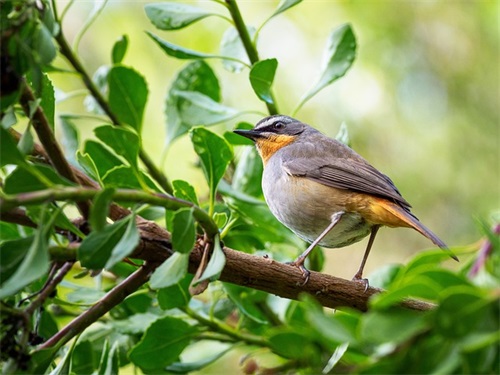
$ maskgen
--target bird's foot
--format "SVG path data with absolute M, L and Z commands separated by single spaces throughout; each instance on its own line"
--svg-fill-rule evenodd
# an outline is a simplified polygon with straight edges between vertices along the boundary
M 286 264 L 293 266 L 297 268 L 301 271 L 303 278 L 303 282 L 299 283 L 296 284 L 299 286 L 303 286 L 307 284 L 309 280 L 310 276 L 310 271 L 306 269 L 306 268 L 303 263 L 305 262 L 299 258 L 298 259 L 292 262 L 287 262 Z
M 369 282 L 367 278 L 362 278 L 362 275 L 360 274 L 356 274 L 352 279 L 352 281 L 359 283 L 364 286 L 364 292 L 366 292 L 368 290 L 369 286 Z

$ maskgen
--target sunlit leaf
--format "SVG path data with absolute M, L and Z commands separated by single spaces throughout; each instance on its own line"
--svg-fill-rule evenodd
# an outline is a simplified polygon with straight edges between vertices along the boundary
M 216 57 L 215 55 L 207 54 L 195 51 L 185 48 L 176 45 L 166 41 L 153 34 L 149 32 L 146 32 L 160 47 L 167 55 L 180 59 L 201 59 L 205 58 Z
M 218 80 L 213 71 L 208 64 L 201 60 L 190 63 L 181 70 L 174 79 L 170 88 L 166 104 L 167 126 L 167 135 L 166 144 L 167 146 L 178 137 L 187 133 L 192 126 L 184 121 L 181 115 L 181 110 L 183 106 L 184 99 L 174 94 L 179 91 L 191 91 L 198 92 L 207 96 L 216 102 L 220 102 L 220 88 Z
M 142 75 L 130 68 L 122 66 L 113 66 L 109 72 L 108 76 L 109 94 L 109 104 L 112 111 L 118 118 L 120 122 L 130 125 L 140 134 L 142 126 L 143 116 L 148 94 L 148 90 L 146 82 Z
M 356 40 L 352 29 L 349 24 L 344 24 L 336 29 L 330 34 L 323 59 L 324 59 L 320 77 L 314 86 L 305 95 L 301 100 L 301 105 L 311 98 L 321 90 L 336 80 L 344 75 L 351 66 L 354 60 L 356 53 Z
M 240 36 L 238 32 L 235 27 L 229 27 L 225 32 L 221 40 L 220 51 L 221 56 L 223 57 L 227 56 L 244 62 L 250 64 L 247 53 L 241 40 Z M 241 71 L 245 66 L 245 65 L 237 61 L 226 59 L 222 61 L 224 66 L 228 71 L 237 73 Z M 247 29 L 251 38 L 255 33 L 255 27 L 248 27 Z
M 117 64 L 121 63 L 124 57 L 128 47 L 128 36 L 126 35 L 122 35 L 122 37 L 118 40 L 117 40 L 113 46 L 112 51 L 112 62 L 113 64 Z
M 271 87 L 273 83 L 274 78 L 278 63 L 276 59 L 269 59 L 260 61 L 253 65 L 249 76 L 250 82 L 253 89 L 259 98 L 265 102 L 272 104 L 273 100 L 271 92 Z
M 206 357 L 194 362 L 176 362 L 166 367 L 166 371 L 176 374 L 185 374 L 203 369 L 220 358 L 228 352 L 234 348 L 231 346 L 226 349 L 211 355 L 207 355 Z
M 222 271 L 226 263 L 226 258 L 224 253 L 221 247 L 220 242 L 219 236 L 218 235 L 214 237 L 214 248 L 207 266 L 205 270 L 197 282 L 198 283 L 202 281 L 207 280 L 218 277 Z
M 211 125 L 232 119 L 241 113 L 233 108 L 225 106 L 215 101 L 206 95 L 195 91 L 176 91 L 171 94 L 184 99 L 179 109 L 179 113 L 182 121 L 190 126 L 203 125 Z
M 151 287 L 155 289 L 167 288 L 174 285 L 178 283 L 186 276 L 187 272 L 188 265 L 189 259 L 189 254 L 184 254 L 179 252 L 175 252 L 155 270 L 151 276 L 150 283 Z
M 294 6 L 300 3 L 303 0 L 281 0 L 277 8 L 274 12 L 270 18 L 273 17 L 277 16 L 279 14 L 284 12 Z
M 199 20 L 211 15 L 211 13 L 200 8 L 186 4 L 165 2 L 167 3 L 154 3 L 145 5 L 145 11 L 147 16 L 153 24 L 153 25 L 162 30 L 174 30 L 183 28 Z
M 119 155 L 124 157 L 129 162 L 132 167 L 137 168 L 137 161 L 140 145 L 139 137 L 133 132 L 124 128 L 109 125 L 105 125 L 94 129 L 95 135 L 103 142 L 114 150 Z
M 199 203 L 194 187 L 186 181 L 182 180 L 172 180 L 172 186 L 174 190 L 174 196 L 178 198 L 186 200 L 195 204 L 199 206 Z

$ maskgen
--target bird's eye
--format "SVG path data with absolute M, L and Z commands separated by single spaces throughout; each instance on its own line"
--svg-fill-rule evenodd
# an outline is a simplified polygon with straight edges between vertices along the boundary
M 285 128 L 285 124 L 283 122 L 279 121 L 275 123 L 274 123 L 273 127 L 275 128 L 273 129 L 280 130 Z

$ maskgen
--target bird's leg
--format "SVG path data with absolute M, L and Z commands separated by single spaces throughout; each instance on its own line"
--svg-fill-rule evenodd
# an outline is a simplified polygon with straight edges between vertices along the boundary
M 359 268 L 357 272 L 354 276 L 352 280 L 354 281 L 361 282 L 365 287 L 365 292 L 368 288 L 369 284 L 367 279 L 362 278 L 363 271 L 369 254 L 373 244 L 380 225 L 374 225 L 371 229 L 371 233 L 369 239 L 362 261 Z
M 327 227 L 310 245 L 295 261 L 289 263 L 289 264 L 298 268 L 303 273 L 304 281 L 301 286 L 305 285 L 309 281 L 310 271 L 303 265 L 307 257 L 314 248 L 334 227 L 340 220 L 345 211 L 340 211 L 334 214 L 333 214 L 331 218 L 331 223 Z

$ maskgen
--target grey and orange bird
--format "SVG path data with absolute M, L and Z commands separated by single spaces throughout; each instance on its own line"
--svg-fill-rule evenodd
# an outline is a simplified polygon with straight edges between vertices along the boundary
M 368 281 L 362 278 L 363 270 L 378 230 L 381 226 L 413 228 L 442 249 L 447 249 L 446 244 L 421 223 L 410 211 L 410 205 L 401 195 L 390 178 L 380 172 L 349 147 L 336 140 L 329 138 L 310 126 L 290 117 L 282 115 L 275 115 L 263 119 L 251 130 L 233 130 L 238 134 L 253 140 L 264 164 L 262 186 L 265 199 L 271 211 L 278 220 L 310 245 L 292 264 L 302 271 L 304 278 L 304 285 L 308 281 L 310 273 L 304 266 L 305 260 L 316 245 L 328 248 L 340 248 L 357 242 L 370 234 L 369 240 L 360 267 L 352 280 L 363 282 L 368 288 Z M 450 252 L 450 256 L 456 260 L 456 256 Z

